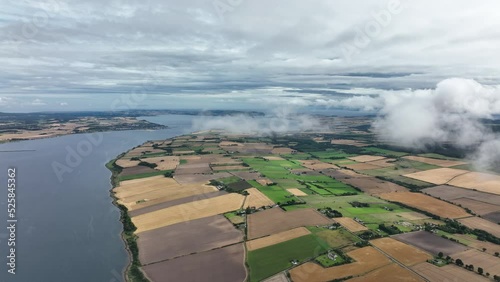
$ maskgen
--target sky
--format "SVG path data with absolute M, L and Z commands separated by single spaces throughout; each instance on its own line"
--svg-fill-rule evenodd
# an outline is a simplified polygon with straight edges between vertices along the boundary
M 483 89 L 484 102 L 494 104 L 478 116 L 498 113 L 498 86 L 500 82 L 500 22 L 498 18 L 500 1 L 443 0 L 439 1 L 379 0 L 364 1 L 342 0 L 188 0 L 102 1 L 50 0 L 42 1 L 20 0 L 2 0 L 0 7 L 0 112 L 153 109 L 271 109 L 283 105 L 295 108 L 346 108 L 367 111 L 385 111 L 397 102 L 390 102 L 393 97 L 417 97 L 419 92 L 438 93 L 441 86 L 456 82 L 460 86 Z

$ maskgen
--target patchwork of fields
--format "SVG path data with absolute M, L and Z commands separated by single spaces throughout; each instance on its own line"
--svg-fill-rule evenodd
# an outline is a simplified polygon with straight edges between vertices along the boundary
M 132 269 L 141 268 L 145 276 L 131 270 L 128 274 L 132 281 L 181 281 L 266 281 L 270 282 L 331 281 L 337 279 L 348 281 L 439 281 L 488 281 L 485 276 L 476 272 L 480 266 L 493 277 L 500 265 L 495 255 L 500 228 L 495 221 L 500 215 L 499 176 L 468 171 L 464 161 L 435 154 L 416 155 L 386 147 L 378 148 L 365 133 L 348 137 L 302 135 L 298 136 L 260 137 L 212 132 L 202 132 L 168 140 L 150 141 L 123 154 L 111 165 L 116 183 L 113 194 L 125 215 L 122 220 L 126 229 L 125 239 L 137 252 Z M 472 272 L 436 257 L 441 254 L 475 265 L 476 271 Z M 456 232 L 460 226 L 469 227 L 464 234 Z M 431 263 L 446 264 L 439 267 Z

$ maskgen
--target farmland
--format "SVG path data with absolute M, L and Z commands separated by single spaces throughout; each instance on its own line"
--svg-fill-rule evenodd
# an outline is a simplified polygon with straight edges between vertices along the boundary
M 136 216 L 132 218 L 133 223 L 136 225 L 138 233 L 166 226 L 186 221 L 207 217 L 235 210 L 241 208 L 244 200 L 244 197 L 237 194 L 226 194 L 218 197 L 196 201 L 167 208 L 144 214 Z
M 469 188 L 458 188 L 454 186 L 430 186 L 451 182 L 472 172 L 452 168 L 464 161 L 431 155 L 418 155 L 375 147 L 364 134 L 360 140 L 337 145 L 328 133 L 321 137 L 308 135 L 280 136 L 276 138 L 204 132 L 167 140 L 152 141 L 120 156 L 114 165 L 115 186 L 112 193 L 125 215 L 122 220 L 127 228 L 126 239 L 128 244 L 136 243 L 138 254 L 134 261 L 135 268 L 142 268 L 152 281 L 159 281 L 165 275 L 177 281 L 203 280 L 236 281 L 260 281 L 273 277 L 277 282 L 289 275 L 293 282 L 344 279 L 351 281 L 394 281 L 422 281 L 421 277 L 401 266 L 417 267 L 432 276 L 432 265 L 424 262 L 441 252 L 447 255 L 486 248 L 485 254 L 495 254 L 496 244 L 479 241 L 480 237 L 469 230 L 464 235 L 440 227 L 448 224 L 445 218 L 459 219 L 464 225 L 497 234 L 498 227 L 486 220 L 487 216 L 494 219 L 498 210 L 498 196 Z M 473 217 L 464 208 L 481 215 L 486 219 Z M 211 274 L 199 276 L 199 268 Z M 462 178 L 463 185 L 473 185 Z M 462 245 L 450 240 L 456 240 L 470 247 Z
M 485 273 L 487 272 L 492 275 L 500 275 L 500 259 L 496 257 L 484 253 L 476 250 L 468 250 L 463 252 L 454 254 L 452 257 L 456 260 L 457 259 L 461 259 L 464 264 L 472 264 L 476 269 L 480 267 L 483 268 Z
M 370 271 L 391 263 L 389 259 L 379 252 L 371 247 L 364 247 L 347 253 L 347 255 L 355 260 L 355 262 L 339 266 L 336 266 L 328 268 L 324 268 L 315 263 L 308 262 L 292 269 L 290 272 L 292 280 L 296 282 L 330 281 L 335 279 L 339 279 L 352 276 L 365 274 Z
M 412 267 L 412 269 L 430 281 L 445 281 L 468 282 L 472 281 L 485 282 L 490 281 L 488 278 L 482 277 L 478 275 L 473 272 L 469 271 L 454 265 L 449 265 L 438 267 L 429 263 L 422 263 Z
M 368 230 L 368 228 L 362 225 L 354 220 L 350 218 L 344 218 L 346 217 L 342 218 L 335 218 L 335 221 L 339 223 L 345 227 L 347 229 L 352 232 L 356 232 L 361 231 Z
M 243 264 L 244 258 L 244 249 L 241 243 L 222 248 L 169 260 L 144 266 L 143 268 L 148 277 L 153 281 L 165 281 L 164 278 L 167 277 L 173 281 L 218 281 L 225 282 L 244 281 L 247 274 Z
M 460 219 L 459 222 L 468 227 L 474 229 L 480 229 L 492 234 L 497 237 L 500 237 L 500 229 L 499 225 L 483 219 L 476 217 L 470 217 L 468 218 Z
M 468 249 L 467 247 L 443 238 L 431 233 L 424 231 L 420 231 L 416 232 L 408 233 L 393 236 L 392 238 L 414 246 L 430 253 L 436 255 L 440 252 L 444 253 L 446 255 L 451 255 Z
M 330 224 L 333 222 L 316 211 L 311 209 L 303 209 L 289 212 L 285 212 L 277 208 L 273 208 L 258 213 L 252 214 L 248 216 L 248 237 L 252 239 L 276 233 L 294 228 L 303 226 L 320 225 L 325 225 Z M 280 224 L 275 224 L 276 222 L 280 222 Z
M 248 252 L 248 258 L 247 260 L 250 267 L 250 281 L 259 281 L 288 268 L 292 266 L 291 260 L 304 261 L 305 259 L 315 257 L 317 253 L 321 253 L 326 251 L 326 244 L 320 240 L 311 235 L 307 235 L 301 237 L 256 250 Z
M 466 211 L 459 207 L 445 202 L 420 193 L 402 192 L 396 192 L 394 193 L 380 194 L 379 196 L 383 199 L 387 200 L 401 203 L 406 205 L 412 207 L 419 209 L 444 218 L 461 218 L 470 216 Z
M 374 240 L 370 241 L 371 244 L 389 255 L 393 258 L 406 266 L 409 266 L 426 261 L 433 258 L 433 256 L 419 249 L 414 247 L 390 238 L 381 238 Z
M 140 259 L 143 264 L 149 264 L 178 257 L 210 250 L 225 246 L 234 244 L 242 241 L 243 237 L 242 233 L 234 228 L 224 217 L 218 215 L 210 217 L 189 221 L 144 232 L 140 236 L 137 242 L 139 247 L 139 255 Z M 193 229 L 199 232 L 192 232 Z
M 249 251 L 251 251 L 266 247 L 273 245 L 303 236 L 310 234 L 312 233 L 309 230 L 303 227 L 301 227 L 277 233 L 266 237 L 262 237 L 258 239 L 247 241 L 246 246 Z
M 354 282 L 377 282 L 381 281 L 388 282 L 401 282 L 399 281 L 415 282 L 426 281 L 411 271 L 407 270 L 396 264 L 391 264 L 375 270 L 363 276 L 357 278 L 353 278 L 345 281 Z

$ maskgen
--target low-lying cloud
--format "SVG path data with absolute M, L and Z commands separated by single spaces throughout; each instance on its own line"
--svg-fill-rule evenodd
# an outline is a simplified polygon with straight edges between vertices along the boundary
M 410 148 L 423 148 L 429 145 L 448 143 L 457 147 L 474 151 L 471 158 L 478 168 L 485 169 L 490 169 L 500 160 L 500 136 L 482 123 L 480 119 L 491 118 L 496 114 L 500 114 L 500 86 L 485 86 L 473 80 L 454 78 L 445 80 L 439 83 L 435 89 L 427 90 L 404 91 L 384 94 L 379 97 L 384 103 L 380 110 L 380 114 L 373 124 L 373 129 L 382 141 Z
M 298 115 L 288 111 L 275 111 L 274 113 L 263 116 L 235 115 L 229 116 L 218 116 L 214 117 L 201 116 L 193 120 L 192 127 L 193 131 L 216 130 L 223 130 L 226 132 L 238 134 L 251 134 L 261 136 L 268 136 L 274 134 L 281 134 L 312 131 L 315 132 L 321 131 L 326 129 L 317 118 L 307 115 L 302 114 Z

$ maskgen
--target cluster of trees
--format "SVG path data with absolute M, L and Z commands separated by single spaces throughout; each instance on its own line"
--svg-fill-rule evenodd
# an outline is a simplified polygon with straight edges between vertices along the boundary
M 379 224 L 378 228 L 383 231 L 389 234 L 390 235 L 400 234 L 401 232 L 397 227 L 393 225 L 387 226 L 384 224 Z
M 157 167 L 157 164 L 153 163 L 150 163 L 142 161 L 137 165 L 144 166 L 145 166 L 153 169 Z
M 488 241 L 495 244 L 500 244 L 500 238 L 497 237 L 483 230 L 477 229 L 471 229 L 463 225 L 459 222 L 451 219 L 445 219 L 445 225 L 439 225 L 434 227 L 448 233 L 454 234 L 458 233 L 459 234 L 472 234 L 476 235 L 478 240 L 483 241 Z M 426 226 L 427 231 L 428 226 Z M 452 238 L 446 238 L 451 239 Z
M 460 259 L 456 259 L 455 262 L 456 265 L 464 268 L 470 271 L 474 271 L 475 269 L 474 265 L 472 264 L 464 264 L 464 262 Z M 482 267 L 478 267 L 477 269 L 477 273 L 481 275 L 485 274 L 488 278 L 490 275 L 490 273 L 484 273 L 484 269 Z M 495 281 L 500 281 L 500 276 L 494 275 L 494 277 L 493 277 Z
M 349 202 L 350 205 L 354 207 L 368 207 L 371 206 L 367 203 L 364 203 L 356 201 L 352 201 L 354 202 Z
M 380 235 L 371 231 L 365 231 L 357 236 L 364 240 L 370 240 L 382 237 Z
M 340 217 L 344 216 L 340 212 L 329 207 L 324 207 L 326 208 L 318 209 L 318 211 L 322 213 L 329 218 L 333 218 Z

